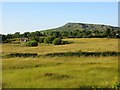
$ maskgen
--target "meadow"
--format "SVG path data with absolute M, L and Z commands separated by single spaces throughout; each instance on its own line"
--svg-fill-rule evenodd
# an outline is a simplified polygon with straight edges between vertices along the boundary
M 20 44 L 3 44 L 2 47 L 2 52 L 5 53 L 18 53 L 16 52 L 21 53 L 35 53 L 44 54 L 58 52 L 62 52 L 77 51 L 88 51 L 95 52 L 102 51 L 100 52 L 107 51 L 116 51 L 117 53 L 118 49 L 118 39 L 114 39 L 102 38 L 103 39 L 99 38 L 79 38 L 81 39 L 77 38 L 72 38 L 68 39 L 63 39 L 63 40 L 72 42 L 71 44 L 61 45 L 44 44 L 43 43 L 38 45 L 40 46 L 37 47 L 27 47 L 23 46 Z
M 75 56 L 63 57 L 52 57 L 46 56 L 48 57 L 41 56 L 43 57 L 34 57 L 36 58 L 28 57 L 27 58 L 19 57 L 3 58 L 2 63 L 2 69 L 3 69 L 2 73 L 3 77 L 2 76 L 3 84 L 2 82 L 3 88 L 72 88 L 93 87 L 97 87 L 106 88 L 110 87 L 110 88 L 115 86 L 116 82 L 118 82 L 118 56 L 109 56 L 105 57 L 99 56 L 101 57 L 93 56 L 84 57 L 84 56 L 79 57 Z M 96 52 L 101 51 L 101 52 L 106 51 L 113 51 L 118 52 L 118 39 L 96 38 L 71 38 L 67 39 L 63 39 L 69 41 L 73 42 L 71 44 L 61 45 L 41 44 L 40 43 L 38 47 L 26 47 L 22 46 L 19 44 L 3 44 L 2 47 L 3 51 L 2 49 L 3 54 L 14 53 L 34 53 L 45 54 L 59 52 L 80 51 L 92 52 Z

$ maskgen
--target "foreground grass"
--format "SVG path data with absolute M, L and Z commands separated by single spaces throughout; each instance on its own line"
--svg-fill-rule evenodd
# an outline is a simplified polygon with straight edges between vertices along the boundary
M 24 47 L 19 44 L 4 44 L 2 45 L 2 49 L 3 51 L 1 52 L 8 53 L 34 53 L 45 54 L 49 53 L 64 52 L 68 52 L 72 51 L 70 52 L 77 51 L 83 51 L 88 52 L 86 51 L 90 52 L 88 51 L 93 52 L 99 52 L 97 51 L 101 52 L 108 51 L 113 51 L 117 52 L 118 50 L 118 39 L 114 39 L 102 38 L 71 38 L 67 39 L 62 39 L 68 41 L 73 42 L 74 43 L 64 45 L 60 45 L 44 44 L 39 44 L 39 46 L 37 47 Z
M 38 58 L 13 58 L 3 59 L 3 88 L 71 88 L 90 87 L 112 87 L 115 83 L 117 81 L 118 71 L 118 57 L 52 57 L 54 58 L 46 57 L 42 57 Z
M 66 57 L 48 57 L 40 56 L 42 57 L 31 58 L 33 57 L 25 58 L 5 58 L 1 61 L 3 61 L 3 80 L 3 88 L 70 88 L 91 87 L 111 87 L 117 82 L 118 76 L 118 58 L 117 56 L 95 57 L 90 57 L 92 56 L 86 57 L 74 57 L 76 56 L 70 57 L 72 56 Z M 118 39 L 94 38 L 78 38 L 80 39 L 75 38 L 63 39 L 67 41 L 73 42 L 73 43 L 65 45 L 53 45 L 41 44 L 40 43 L 38 47 L 24 47 L 19 44 L 2 44 L 3 54 L 14 53 L 33 53 L 44 54 L 62 52 L 67 52 L 71 51 L 72 52 L 76 51 L 89 52 L 98 52 L 113 51 L 117 52 L 118 50 Z

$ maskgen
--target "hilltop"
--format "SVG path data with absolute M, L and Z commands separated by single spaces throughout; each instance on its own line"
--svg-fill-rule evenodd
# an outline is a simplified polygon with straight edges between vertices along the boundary
M 103 38 L 103 37 L 110 38 L 119 38 L 120 36 L 120 27 L 118 27 L 107 25 L 97 24 L 93 24 L 77 23 L 68 23 L 60 27 L 46 30 L 40 31 L 42 33 L 46 35 L 56 35 L 56 34 L 63 37 L 71 37 L 86 38 L 96 37 Z
M 94 30 L 102 31 L 106 31 L 107 29 L 118 30 L 119 29 L 120 31 L 120 27 L 111 26 L 109 25 L 97 24 L 93 24 L 79 23 L 68 23 L 60 27 L 46 30 L 41 31 L 43 32 L 50 31 L 67 31 L 68 32 L 76 30 L 81 31 L 87 30 L 96 31 Z
M 93 24 L 77 23 L 68 23 L 60 27 L 51 29 L 44 30 L 40 31 L 30 32 L 26 32 L 22 34 L 19 32 L 13 33 L 15 34 L 0 35 L 1 37 L 2 35 L 2 41 L 5 42 L 11 42 L 11 39 L 18 38 L 28 38 L 33 40 L 34 38 L 36 41 L 36 37 L 38 41 L 38 38 L 42 37 L 46 38 L 44 37 L 52 36 L 56 38 L 120 38 L 120 27 L 116 27 L 107 25 Z

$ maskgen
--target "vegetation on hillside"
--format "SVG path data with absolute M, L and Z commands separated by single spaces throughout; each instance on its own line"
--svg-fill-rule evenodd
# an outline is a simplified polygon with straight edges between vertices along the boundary
M 44 41 L 44 39 L 43 41 L 44 37 L 48 37 L 49 39 L 49 37 L 60 38 L 96 38 L 94 37 L 99 38 L 120 38 L 120 29 L 119 27 L 115 27 L 106 25 L 102 25 L 90 24 L 74 23 L 69 23 L 65 24 L 65 25 L 58 28 L 41 31 L 31 32 L 26 32 L 22 34 L 19 33 L 21 32 L 17 32 L 13 34 L 1 35 L 0 33 L 0 36 L 2 36 L 2 42 L 5 43 L 11 43 L 14 38 L 29 38 L 30 40 L 34 40 L 33 39 L 40 43 Z M 50 42 L 46 40 L 45 42 L 46 44 L 46 41 L 50 43 L 52 43 L 50 39 Z
M 94 37 L 101 38 L 105 37 L 110 38 L 119 38 L 120 36 L 120 28 L 118 27 L 116 27 L 105 25 L 89 24 L 77 23 L 68 23 L 63 26 L 53 29 L 51 29 L 43 31 L 41 32 L 45 35 L 56 35 L 58 37 L 70 37 L 74 38 L 72 37 L 83 38 L 81 37 L 85 38 L 89 38 L 90 36 L 90 38 Z

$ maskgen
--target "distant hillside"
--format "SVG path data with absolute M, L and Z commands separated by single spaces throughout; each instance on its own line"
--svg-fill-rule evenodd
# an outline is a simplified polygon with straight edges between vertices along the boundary
M 30 32 L 26 32 L 22 34 L 19 33 L 21 32 L 17 32 L 13 34 L 1 35 L 0 36 L 2 36 L 2 42 L 6 43 L 8 42 L 12 42 L 14 38 L 28 38 L 32 40 L 40 41 L 41 43 L 41 40 L 43 41 L 45 39 L 41 39 L 40 38 L 41 37 L 43 38 L 51 36 L 57 38 L 120 38 L 120 27 L 116 27 L 107 25 L 93 24 L 76 23 L 75 23 L 68 23 L 60 27 L 46 30 L 40 31 Z
M 51 31 L 67 31 L 67 32 L 75 30 L 83 31 L 84 30 L 90 30 L 93 31 L 91 30 L 105 31 L 108 29 L 117 30 L 119 29 L 120 31 L 120 27 L 116 27 L 107 25 L 93 24 L 89 24 L 79 23 L 68 23 L 63 26 L 56 28 L 42 31 L 42 32 Z

